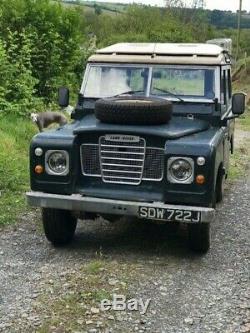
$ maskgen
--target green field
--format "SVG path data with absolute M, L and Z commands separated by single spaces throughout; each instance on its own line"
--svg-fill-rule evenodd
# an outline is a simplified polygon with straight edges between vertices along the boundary
M 113 3 L 105 2 L 101 2 L 81 1 L 81 0 L 76 2 L 68 1 L 67 0 L 62 3 L 66 6 L 82 6 L 84 9 L 85 13 L 94 13 L 96 7 L 100 7 L 101 13 L 112 15 L 117 15 L 121 14 L 125 12 L 128 6 L 127 4 Z

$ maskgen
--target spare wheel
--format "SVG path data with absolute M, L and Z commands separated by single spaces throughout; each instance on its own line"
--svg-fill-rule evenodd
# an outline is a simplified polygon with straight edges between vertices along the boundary
M 114 97 L 101 99 L 96 102 L 95 107 L 95 114 L 96 118 L 102 122 L 106 123 L 117 124 L 140 125 L 155 125 L 168 123 L 171 118 L 172 112 L 172 104 L 171 102 L 161 98 L 152 97 L 132 96 L 121 96 L 119 97 Z

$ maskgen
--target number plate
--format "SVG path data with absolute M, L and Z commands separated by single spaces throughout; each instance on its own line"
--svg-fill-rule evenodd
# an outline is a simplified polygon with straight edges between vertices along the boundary
M 139 209 L 138 214 L 140 218 L 152 219 L 169 221 L 190 222 L 196 223 L 201 221 L 201 212 L 197 211 L 186 210 L 176 209 L 170 209 L 140 206 Z

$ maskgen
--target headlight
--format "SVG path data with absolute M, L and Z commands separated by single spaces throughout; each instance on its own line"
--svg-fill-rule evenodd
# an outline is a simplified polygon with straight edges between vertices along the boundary
M 69 170 L 69 156 L 67 152 L 63 150 L 48 150 L 45 155 L 45 159 L 46 163 L 45 165 L 45 169 L 48 174 L 53 175 L 64 176 L 68 174 Z
M 168 161 L 168 180 L 172 183 L 181 183 L 188 184 L 192 182 L 194 178 L 194 163 L 193 159 L 184 157 L 170 157 Z

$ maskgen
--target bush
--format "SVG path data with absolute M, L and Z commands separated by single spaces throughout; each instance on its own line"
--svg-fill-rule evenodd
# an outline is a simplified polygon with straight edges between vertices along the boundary
M 33 77 L 32 72 L 31 58 L 32 42 L 31 44 L 32 37 L 24 32 L 19 33 L 8 31 L 5 41 L 0 40 L 0 78 L 1 76 L 0 85 L 1 92 L 0 101 L 0 110 L 3 112 L 13 113 L 24 116 L 32 108 L 37 108 L 42 105 L 42 100 L 34 96 L 35 90 L 35 85 L 37 84 L 38 80 Z
M 82 47 L 84 40 L 84 26 L 79 10 L 66 8 L 56 2 L 52 2 L 48 0 L 0 0 L 0 77 L 0 106 L 1 110 L 24 115 L 33 109 L 41 109 L 43 106 L 43 102 L 50 103 L 54 101 L 57 90 L 59 84 L 66 85 L 74 89 L 79 86 L 79 64 L 83 62 L 84 53 Z

